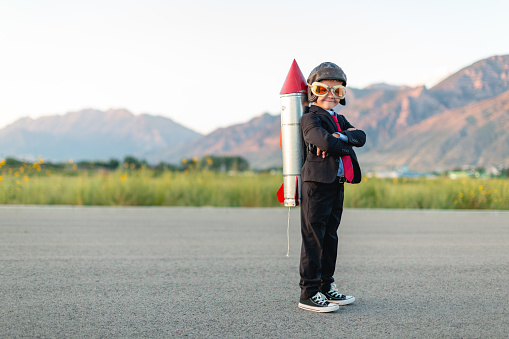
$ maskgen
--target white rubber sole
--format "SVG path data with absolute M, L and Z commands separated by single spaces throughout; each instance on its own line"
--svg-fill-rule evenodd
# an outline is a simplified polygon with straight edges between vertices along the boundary
M 344 306 L 353 303 L 355 301 L 355 297 L 351 296 L 347 296 L 347 299 L 345 300 L 336 301 L 332 300 L 327 300 L 330 302 L 328 303 L 333 303 L 340 306 Z
M 298 307 L 305 310 L 321 313 L 325 313 L 332 312 L 339 310 L 339 306 L 336 304 L 329 304 L 329 306 L 325 307 L 316 307 L 300 303 L 299 303 Z

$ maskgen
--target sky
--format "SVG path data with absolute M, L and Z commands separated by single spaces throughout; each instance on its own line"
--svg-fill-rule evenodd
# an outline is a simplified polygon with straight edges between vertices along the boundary
M 245 122 L 264 113 L 279 114 L 280 108 L 279 93 L 292 62 L 296 60 L 306 78 L 314 67 L 324 61 L 331 61 L 342 67 L 348 78 L 348 87 L 362 88 L 375 83 L 431 87 L 451 74 L 479 60 L 495 55 L 509 54 L 508 29 L 509 0 L 459 1 L 438 0 L 420 1 L 396 0 L 335 1 L 317 2 L 294 0 L 219 1 L 127 0 L 0 0 L 0 128 L 26 116 L 34 118 L 91 108 L 102 110 L 124 108 L 137 115 L 145 113 L 164 116 L 205 135 L 218 128 Z

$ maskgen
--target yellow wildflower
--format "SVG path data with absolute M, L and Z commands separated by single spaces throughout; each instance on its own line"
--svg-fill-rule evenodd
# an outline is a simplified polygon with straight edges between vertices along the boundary
M 29 177 L 28 176 L 24 176 L 24 181 L 27 182 L 29 181 Z

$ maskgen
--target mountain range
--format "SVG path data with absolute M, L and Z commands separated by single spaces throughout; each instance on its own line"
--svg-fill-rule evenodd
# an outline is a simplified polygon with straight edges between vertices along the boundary
M 113 158 L 122 158 L 127 155 L 140 155 L 162 149 L 177 147 L 201 136 L 201 134 L 184 127 L 165 117 L 145 114 L 136 116 L 124 109 L 110 110 L 105 112 L 92 109 L 88 109 L 76 112 L 70 112 L 62 116 L 57 115 L 43 117 L 36 119 L 22 118 L 0 130 L 0 157 L 12 156 L 29 160 L 40 156 L 44 159 L 55 161 L 66 161 L 70 159 L 81 160 L 97 160 Z
M 375 84 L 362 89 L 347 88 L 347 105 L 338 109 L 353 124 L 367 133 L 367 144 L 356 152 L 364 169 L 381 170 L 405 165 L 416 170 L 450 169 L 461 166 L 498 166 L 509 167 L 509 65 L 509 54 L 481 60 L 460 70 L 429 89 L 423 86 L 416 87 Z M 218 129 L 207 135 L 202 135 L 176 123 L 169 118 L 145 114 L 136 116 L 124 109 L 110 110 L 106 112 L 89 109 L 58 116 L 48 116 L 37 119 L 23 118 L 0 130 L 0 156 L 22 157 L 29 159 L 39 157 L 61 162 L 70 158 L 93 160 L 124 157 L 130 155 L 145 159 L 152 163 L 163 162 L 178 163 L 184 157 L 211 155 L 239 155 L 248 159 L 252 167 L 259 169 L 282 166 L 281 151 L 279 147 L 280 116 L 265 113 L 245 123 Z

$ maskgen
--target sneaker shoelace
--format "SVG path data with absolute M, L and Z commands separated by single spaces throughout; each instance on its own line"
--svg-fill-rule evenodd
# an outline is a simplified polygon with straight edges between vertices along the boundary
M 338 292 L 338 290 L 335 283 L 332 283 L 330 289 L 328 293 L 329 294 L 332 296 L 336 298 L 343 298 L 344 296 Z
M 315 303 L 319 304 L 323 306 L 327 306 L 328 304 L 327 298 L 322 293 L 318 292 L 311 298 Z

